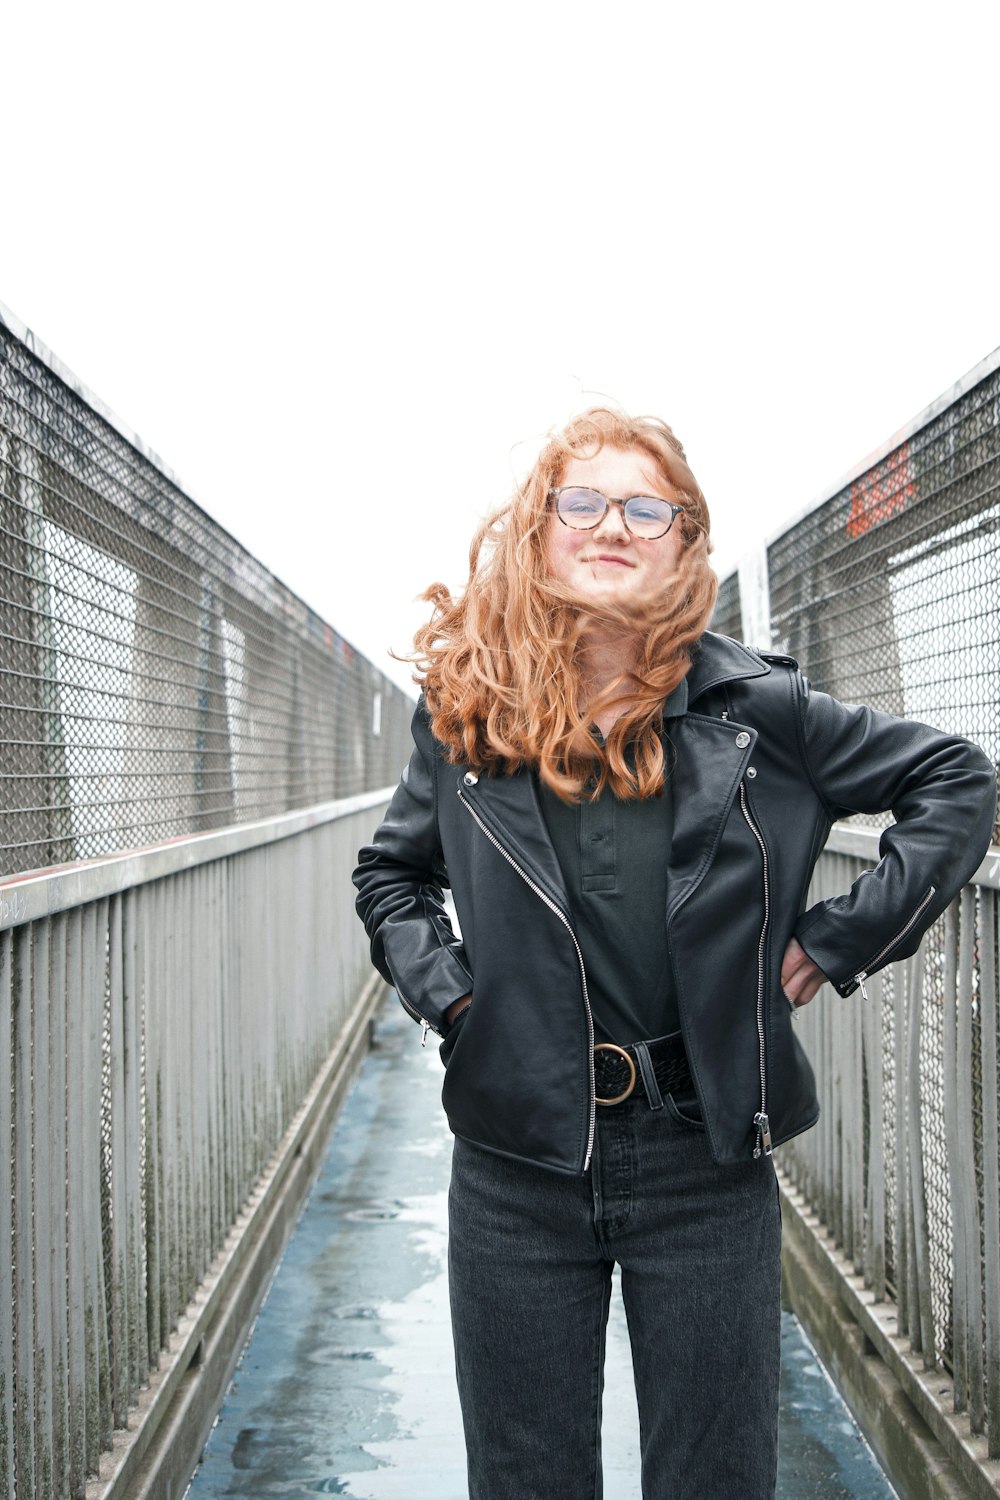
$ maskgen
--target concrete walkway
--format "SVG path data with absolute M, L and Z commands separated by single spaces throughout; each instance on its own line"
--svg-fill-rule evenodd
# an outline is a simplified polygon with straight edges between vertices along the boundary
M 466 1500 L 463 1440 L 452 1366 L 446 1279 L 446 1195 L 452 1142 L 438 1101 L 442 1072 L 435 1046 L 420 1051 L 418 1030 L 391 999 L 378 1022 L 377 1042 L 337 1123 L 320 1176 L 279 1269 L 189 1492 L 190 1500 L 219 1500 L 224 1497 L 343 1495 L 358 1500 Z M 782 1500 L 887 1500 L 894 1495 L 794 1318 L 786 1313 L 783 1331 L 782 1419 L 778 1493 Z M 638 1436 L 626 1328 L 620 1298 L 614 1298 L 609 1329 L 604 1431 L 605 1500 L 639 1500 Z

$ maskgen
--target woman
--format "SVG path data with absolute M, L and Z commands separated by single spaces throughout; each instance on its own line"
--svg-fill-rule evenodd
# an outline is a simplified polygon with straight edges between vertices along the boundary
M 765 1500 L 775 1488 L 779 1343 L 779 1211 L 771 1149 L 816 1121 L 814 1078 L 790 1022 L 826 978 L 845 996 L 886 963 L 907 956 L 976 867 L 989 842 L 996 796 L 992 766 L 967 742 L 811 691 L 790 658 L 757 653 L 706 630 L 715 595 L 705 498 L 666 424 L 594 408 L 550 439 L 519 492 L 476 536 L 465 594 L 432 588 L 435 616 L 415 640 L 424 696 L 413 719 L 414 754 L 384 820 L 354 875 L 375 964 L 416 1020 L 443 1037 L 444 1102 L 454 1134 L 449 1256 L 453 1323 L 472 1500 L 580 1500 L 601 1495 L 600 1426 L 604 1341 L 613 1263 L 620 1263 L 638 1397 L 645 1500 Z M 809 876 L 835 817 L 889 808 L 897 820 L 882 836 L 880 865 L 842 896 L 804 909 Z M 450 884 L 462 934 L 453 931 L 441 901 Z

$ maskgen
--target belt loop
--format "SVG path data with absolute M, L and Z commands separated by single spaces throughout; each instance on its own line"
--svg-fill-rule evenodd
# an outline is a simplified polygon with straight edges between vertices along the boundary
M 663 1108 L 663 1100 L 655 1074 L 646 1041 L 639 1041 L 634 1044 L 634 1051 L 646 1093 L 650 1108 L 655 1110 Z

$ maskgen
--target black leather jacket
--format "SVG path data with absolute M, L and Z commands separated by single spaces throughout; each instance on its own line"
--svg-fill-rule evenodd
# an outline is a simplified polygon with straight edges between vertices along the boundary
M 689 712 L 674 723 L 674 826 L 668 873 L 667 930 L 686 1050 L 714 1158 L 721 1164 L 743 1160 L 808 1128 L 819 1114 L 812 1070 L 793 1032 L 791 1009 L 778 981 L 782 956 L 792 932 L 842 996 L 887 963 L 913 954 L 925 930 L 976 870 L 990 843 L 996 804 L 996 775 L 983 753 L 962 739 L 812 691 L 790 658 L 762 655 L 710 632 L 703 637 L 689 671 Z M 534 772 L 489 777 L 446 762 L 421 704 L 413 720 L 414 753 L 372 844 L 361 851 L 354 879 L 375 965 L 414 1017 L 445 1037 L 443 1100 L 453 1132 L 486 1148 L 571 1174 L 587 1170 L 594 1136 L 593 1030 L 581 953 L 569 920 L 565 887 L 541 814 Z M 859 877 L 848 892 L 803 910 L 811 872 L 836 818 L 889 809 L 897 821 L 881 834 L 879 865 Z M 450 1029 L 442 1019 L 448 1005 L 471 991 L 475 1001 Z M 442 905 L 442 888 L 451 884 L 462 937 L 454 933 Z

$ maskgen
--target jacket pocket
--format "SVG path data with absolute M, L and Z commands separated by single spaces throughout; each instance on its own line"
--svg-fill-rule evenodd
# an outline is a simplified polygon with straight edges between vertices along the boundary
M 471 1008 L 471 1004 L 461 1011 L 449 1028 L 439 1048 L 439 1055 L 443 1063 L 447 1066 L 458 1040 L 459 1035 Z

